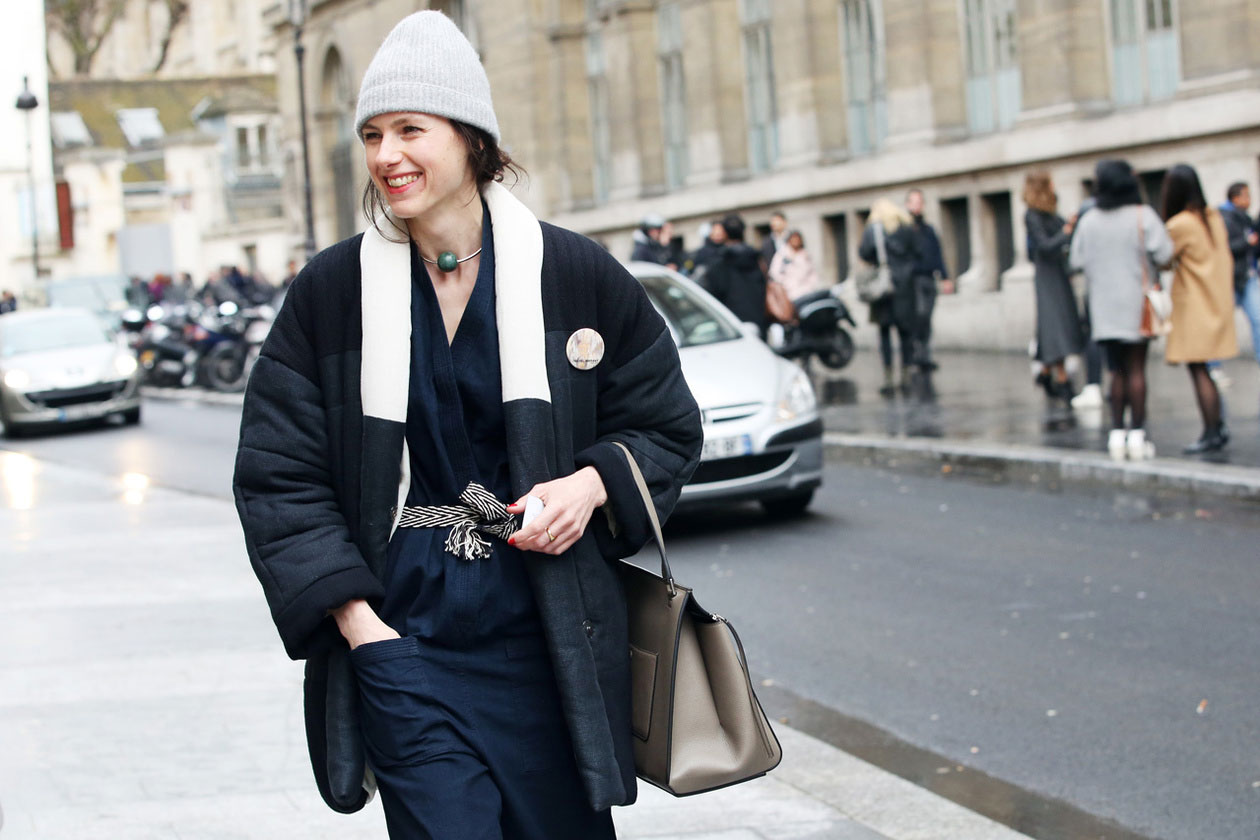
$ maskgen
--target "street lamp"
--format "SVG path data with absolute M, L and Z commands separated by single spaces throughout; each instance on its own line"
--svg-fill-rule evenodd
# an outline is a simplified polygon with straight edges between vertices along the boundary
M 305 236 L 304 248 L 306 261 L 309 262 L 315 254 L 309 144 L 304 72 L 304 60 L 305 48 L 302 42 L 302 32 L 308 16 L 307 0 L 289 0 L 289 19 L 294 28 L 294 51 L 296 60 L 299 101 L 304 184 Z
M 40 104 L 34 94 L 30 91 L 28 77 L 23 76 L 23 89 L 16 101 L 16 108 L 25 113 L 27 131 L 28 175 L 30 188 L 32 243 L 32 261 L 35 280 L 38 284 L 40 272 L 38 256 L 38 208 L 34 172 L 32 111 Z

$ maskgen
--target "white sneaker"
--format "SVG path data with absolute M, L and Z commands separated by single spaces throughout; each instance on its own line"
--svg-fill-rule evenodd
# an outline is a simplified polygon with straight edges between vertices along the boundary
M 1112 429 L 1109 434 L 1107 448 L 1110 455 L 1114 460 L 1124 460 L 1127 452 L 1127 432 L 1123 429 Z
M 775 323 L 768 326 L 766 343 L 772 348 L 777 349 L 783 347 L 785 340 L 785 330 L 782 324 Z
M 1100 386 L 1097 384 L 1087 384 L 1082 388 L 1081 392 L 1071 399 L 1071 407 L 1080 409 L 1091 408 L 1098 408 L 1102 406 L 1102 395 Z
M 1153 443 L 1147 440 L 1144 429 L 1133 429 L 1128 432 L 1126 443 L 1127 454 L 1130 460 L 1147 460 L 1155 457 L 1155 448 Z
M 1220 390 L 1228 390 L 1233 384 L 1232 380 L 1222 367 L 1210 367 L 1208 373 Z

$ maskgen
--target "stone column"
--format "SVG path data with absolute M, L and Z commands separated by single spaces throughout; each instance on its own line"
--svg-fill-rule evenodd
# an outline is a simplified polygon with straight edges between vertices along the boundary
M 963 60 L 957 0 L 888 0 L 883 4 L 885 49 L 887 68 L 889 135 L 887 142 L 889 148 L 927 143 L 959 135 L 966 127 Z
M 818 115 L 820 110 L 814 74 L 814 38 L 818 36 L 819 22 L 812 18 L 812 0 L 778 0 L 774 5 L 772 36 L 776 93 L 779 155 L 775 169 L 790 168 L 815 164 L 819 156 Z M 831 48 L 833 54 L 839 51 L 833 36 Z
M 1255 39 L 1255 27 L 1260 25 L 1260 15 L 1255 0 L 1182 0 L 1177 17 L 1180 38 L 1180 56 L 1183 80 L 1193 80 L 1260 66 L 1260 50 Z
M 688 186 L 711 186 L 748 177 L 747 124 L 744 103 L 744 68 L 740 20 L 737 0 L 705 0 L 682 6 L 681 12 L 685 43 L 684 66 L 689 122 L 689 164 Z
M 617 9 L 603 27 L 604 45 L 608 69 L 609 105 L 612 170 L 610 201 L 626 200 L 664 192 L 664 165 L 662 120 L 655 11 L 646 4 L 633 3 Z

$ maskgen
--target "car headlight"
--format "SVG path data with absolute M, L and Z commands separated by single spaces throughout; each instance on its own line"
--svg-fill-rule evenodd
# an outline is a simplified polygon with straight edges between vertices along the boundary
M 138 366 L 136 358 L 129 354 L 118 354 L 114 360 L 114 369 L 119 376 L 125 377 L 129 377 L 136 372 Z
M 31 383 L 31 377 L 27 371 L 15 368 L 7 371 L 4 376 L 4 382 L 6 386 L 15 390 L 23 390 L 29 387 Z
M 814 390 L 807 374 L 799 370 L 791 376 L 778 404 L 777 413 L 777 419 L 781 422 L 788 422 L 816 409 L 817 402 Z

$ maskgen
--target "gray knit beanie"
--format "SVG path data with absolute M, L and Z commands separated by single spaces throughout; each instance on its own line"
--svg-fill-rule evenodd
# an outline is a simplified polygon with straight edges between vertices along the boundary
M 357 104 L 355 131 L 360 135 L 365 122 L 384 113 L 417 112 L 440 116 L 482 129 L 499 143 L 500 133 L 491 98 L 489 81 L 476 52 L 465 36 L 447 16 L 437 11 L 420 11 L 406 17 L 390 32 L 373 58 L 363 78 Z

